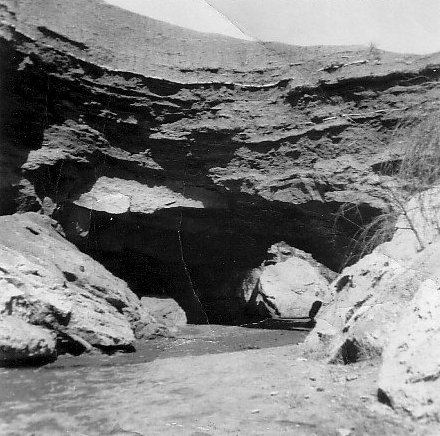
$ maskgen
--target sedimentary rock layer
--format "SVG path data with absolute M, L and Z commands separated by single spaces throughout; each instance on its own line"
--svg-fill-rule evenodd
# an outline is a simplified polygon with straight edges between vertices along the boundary
M 340 268 L 354 232 L 386 207 L 387 187 L 394 182 L 382 169 L 399 158 L 399 135 L 405 135 L 405 125 L 413 123 L 435 108 L 439 98 L 440 56 L 420 57 L 368 51 L 361 48 L 303 48 L 271 43 L 246 42 L 220 36 L 199 34 L 124 11 L 96 0 L 0 1 L 0 34 L 2 139 L 0 195 L 1 213 L 42 209 L 60 221 L 69 239 L 127 280 L 140 296 L 146 293 L 148 282 L 158 294 L 183 295 L 189 310 L 204 300 L 205 312 L 229 311 L 232 320 L 237 303 L 228 278 L 261 264 L 269 245 L 282 240 L 313 255 L 317 260 L 334 269 Z M 346 205 L 346 219 L 336 219 L 342 205 Z

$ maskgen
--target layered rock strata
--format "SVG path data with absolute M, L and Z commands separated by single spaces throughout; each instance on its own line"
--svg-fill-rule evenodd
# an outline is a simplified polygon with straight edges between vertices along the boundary
M 439 56 L 422 57 L 380 53 L 380 60 L 363 48 L 302 48 L 270 43 L 247 42 L 188 31 L 124 11 L 99 1 L 23 0 L 2 0 L 0 37 L 2 146 L 0 212 L 43 211 L 60 221 L 69 239 L 126 281 L 138 295 L 163 294 L 176 298 L 194 321 L 232 322 L 242 316 L 229 279 L 261 264 L 270 245 L 281 240 L 313 255 L 318 261 L 335 270 L 341 266 L 354 232 L 387 207 L 387 189 L 394 183 L 384 170 L 399 159 L 400 150 L 395 126 L 413 123 L 435 108 L 439 98 Z M 337 219 L 342 206 L 345 218 Z

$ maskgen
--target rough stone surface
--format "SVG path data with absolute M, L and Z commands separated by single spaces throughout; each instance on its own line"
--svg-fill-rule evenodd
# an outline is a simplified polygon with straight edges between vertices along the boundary
M 423 282 L 409 306 L 404 310 L 395 332 L 390 338 L 383 355 L 383 364 L 379 376 L 379 398 L 389 403 L 394 409 L 405 412 L 418 419 L 422 419 L 440 421 L 440 281 L 438 277 L 435 281 L 430 279 Z
M 403 306 L 411 297 L 412 291 L 402 279 L 397 282 L 397 277 L 406 272 L 401 264 L 383 255 L 373 253 L 361 259 L 357 264 L 344 269 L 341 274 L 330 286 L 331 302 L 323 307 L 317 316 L 317 323 L 306 343 L 314 353 L 321 353 L 331 361 L 348 363 L 362 359 L 380 355 L 391 325 L 399 315 Z M 413 276 L 409 274 L 408 278 L 409 284 Z
M 439 239 L 440 235 L 440 188 L 434 187 L 413 196 L 404 206 L 395 227 L 396 231 L 391 241 L 383 244 L 378 249 L 378 251 L 399 261 L 406 262 L 412 262 L 415 257 L 421 252 Z
M 298 357 L 298 347 L 285 346 L 265 349 L 197 356 L 178 354 L 171 358 L 161 359 L 146 363 L 89 367 L 83 370 L 74 367 L 61 370 L 40 371 L 37 378 L 15 371 L 8 372 L 2 370 L 0 429 L 2 435 L 26 435 L 34 433 L 38 436 L 69 434 L 93 436 L 112 435 L 214 436 L 233 435 L 260 436 L 333 436 L 342 435 L 340 429 L 347 429 L 352 435 L 385 436 L 438 436 L 438 424 L 413 422 L 392 412 L 389 407 L 378 403 L 376 396 L 377 364 L 361 363 L 350 366 L 332 366 Z M 17 388 L 18 380 L 21 388 L 12 398 L 5 393 Z
M 155 319 L 167 326 L 169 330 L 176 331 L 180 327 L 184 327 L 187 323 L 186 315 L 182 308 L 178 305 L 176 301 L 170 298 L 142 297 L 141 302 L 142 306 L 152 313 L 154 313 Z
M 344 269 L 337 279 L 329 286 L 332 297 L 330 303 L 324 306 L 318 315 L 317 324 L 304 346 L 314 355 L 327 358 L 332 362 L 342 362 L 349 363 L 363 359 L 381 355 L 401 315 L 424 280 L 438 277 L 440 272 L 440 235 L 437 229 L 438 222 L 438 190 L 434 188 L 416 196 L 405 205 L 405 211 L 397 221 L 395 234 L 391 240 L 379 246 L 370 254 L 363 258 L 355 264 Z
M 83 253 L 57 233 L 52 227 L 51 218 L 35 213 L 28 213 L 0 217 L 0 316 L 12 315 L 29 323 L 53 330 L 57 334 L 59 350 L 84 350 L 91 346 L 112 349 L 131 347 L 135 339 L 134 332 L 147 324 L 157 325 L 153 317 L 141 309 L 139 300 L 129 289 L 125 282 L 115 277 L 99 264 Z
M 301 318 L 314 318 L 321 304 L 329 299 L 328 282 L 322 273 L 331 274 L 324 266 L 315 261 L 309 254 L 289 246 L 283 242 L 272 246 L 268 252 L 272 259 L 264 262 L 260 268 L 252 271 L 243 283 L 244 296 L 248 303 L 247 312 L 254 313 L 266 314 L 272 317 Z
M 114 272 L 121 271 L 133 252 L 140 263 L 152 265 L 153 273 L 145 274 L 144 283 L 128 283 L 138 294 L 163 270 L 156 294 L 164 287 L 172 298 L 182 292 L 187 300 L 193 292 L 182 266 L 183 257 L 205 310 L 212 319 L 221 320 L 216 307 L 227 307 L 234 298 L 236 289 L 218 298 L 231 276 L 260 265 L 269 246 L 280 240 L 313 254 L 318 261 L 337 270 L 360 221 L 366 223 L 385 208 L 391 177 L 383 173 L 387 163 L 398 161 L 401 151 L 398 145 L 383 148 L 394 136 L 396 127 L 409 119 L 416 123 L 435 107 L 440 97 L 438 82 L 440 72 L 438 55 L 420 57 L 382 53 L 380 64 L 371 59 L 367 48 L 295 47 L 272 43 L 257 43 L 188 31 L 91 0 L 22 0 L 1 0 L 0 48 L 2 87 L 2 136 L 0 213 L 45 209 L 64 226 L 67 237 L 89 254 L 104 253 L 100 260 Z M 337 211 L 345 204 L 357 205 L 360 216 L 355 213 L 335 222 Z M 335 63 L 342 65 L 337 70 L 326 68 Z
M 0 318 L 0 366 L 5 366 L 21 364 L 27 364 L 46 363 L 52 360 L 56 359 L 56 346 L 55 335 L 47 329 L 37 326 L 32 325 L 21 319 L 14 316 L 2 316 Z

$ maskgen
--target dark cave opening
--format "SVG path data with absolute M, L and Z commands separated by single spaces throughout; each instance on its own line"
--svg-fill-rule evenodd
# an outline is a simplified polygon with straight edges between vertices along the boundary
M 62 213 L 57 216 L 68 238 L 83 251 L 90 255 L 117 276 L 125 280 L 132 291 L 139 296 L 172 297 L 185 311 L 189 323 L 198 324 L 240 324 L 255 320 L 255 316 L 246 313 L 245 302 L 240 296 L 239 287 L 240 279 L 245 272 L 260 265 L 264 259 L 270 241 L 255 238 L 248 235 L 240 235 L 218 225 L 215 227 L 205 221 L 204 225 L 190 213 L 182 218 L 182 232 L 178 231 L 180 218 L 179 214 L 166 214 L 160 217 L 146 217 L 133 215 L 111 216 L 105 213 L 87 210 L 70 205 L 64 208 Z M 78 228 L 83 228 L 85 237 L 77 235 Z
M 128 213 L 115 215 L 83 208 L 72 203 L 65 203 L 54 215 L 63 228 L 67 238 L 117 276 L 125 280 L 133 291 L 139 296 L 171 297 L 176 300 L 186 313 L 189 323 L 200 324 L 208 323 L 238 325 L 261 320 L 269 315 L 262 313 L 248 313 L 241 286 L 247 273 L 253 269 L 258 268 L 267 257 L 267 250 L 272 244 L 282 241 L 312 254 L 319 261 L 335 271 L 344 263 L 350 239 L 355 230 L 344 227 L 335 232 L 335 221 L 322 219 L 316 210 L 307 217 L 297 211 L 286 210 L 282 211 L 254 209 L 216 210 L 175 208 L 158 211 L 152 214 Z M 311 230 L 307 231 L 307 219 Z M 340 227 L 347 224 L 341 221 Z

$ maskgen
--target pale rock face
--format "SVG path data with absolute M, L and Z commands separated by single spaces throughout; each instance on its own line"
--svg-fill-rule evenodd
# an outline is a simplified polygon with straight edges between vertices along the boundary
M 184 327 L 187 323 L 187 319 L 184 310 L 180 307 L 176 301 L 171 298 L 141 297 L 141 305 L 152 312 L 157 320 L 167 326 L 169 330 L 173 332 L 177 331 L 179 327 Z
M 435 187 L 416 195 L 406 204 L 396 224 L 396 231 L 391 241 L 378 247 L 378 251 L 395 259 L 405 262 L 411 262 L 414 257 L 434 242 L 440 238 L 440 188 Z
M 21 319 L 14 316 L 2 316 L 0 319 L 0 366 L 4 366 L 22 364 L 29 364 L 44 363 L 56 359 L 56 347 L 55 334 L 47 329 L 37 326 L 32 325 Z
M 435 188 L 418 195 L 408 202 L 396 225 L 396 232 L 391 241 L 378 246 L 371 254 L 366 256 L 355 264 L 344 269 L 337 279 L 330 286 L 332 297 L 331 302 L 320 311 L 315 328 L 307 339 L 304 346 L 306 352 L 333 362 L 343 362 L 348 363 L 381 355 L 388 342 L 389 337 L 396 329 L 396 324 L 402 312 L 409 303 L 422 282 L 426 279 L 440 277 L 440 248 L 438 226 L 440 222 L 439 201 L 439 190 Z
M 388 402 L 395 409 L 408 413 L 414 418 L 440 421 L 440 281 L 429 279 L 423 282 L 411 303 L 403 312 L 395 332 L 390 338 L 383 355 L 383 363 L 379 377 L 379 398 Z
M 243 284 L 245 298 L 248 302 L 249 311 L 260 312 L 264 310 L 272 317 L 301 318 L 313 318 L 322 303 L 329 299 L 328 282 L 321 271 L 326 268 L 314 261 L 310 255 L 297 249 L 290 247 L 285 243 L 274 244 L 267 252 L 273 256 L 273 260 L 267 261 L 258 269 L 253 270 Z
M 32 213 L 1 217 L 0 236 L 0 317 L 12 315 L 30 324 L 41 326 L 54 331 L 56 335 L 68 343 L 87 349 L 92 347 L 105 348 L 124 348 L 131 347 L 135 339 L 135 331 L 140 330 L 146 325 L 158 326 L 153 317 L 140 307 L 140 302 L 123 281 L 115 277 L 103 267 L 61 237 L 51 226 L 51 221 L 49 217 Z
M 326 299 L 327 282 L 314 268 L 305 261 L 301 259 L 292 258 L 281 263 L 265 267 L 260 277 L 260 286 L 259 293 L 262 299 L 266 301 L 269 312 L 284 317 L 308 317 L 315 302 L 321 302 Z
M 331 302 L 323 307 L 317 316 L 317 324 L 306 341 L 306 346 L 315 353 L 321 354 L 331 361 L 343 361 L 347 363 L 376 355 L 380 355 L 384 339 L 392 321 L 401 308 L 401 299 L 409 299 L 411 294 L 404 296 L 404 291 L 393 282 L 398 275 L 405 273 L 405 269 L 397 262 L 383 255 L 376 253 L 372 253 L 362 259 L 356 264 L 344 269 L 340 276 L 330 285 L 329 291 L 332 296 Z M 408 281 L 413 277 L 409 274 Z
M 203 189 L 191 187 L 184 189 L 184 193 L 180 183 L 174 183 L 174 186 L 167 187 L 144 184 L 134 180 L 126 180 L 115 177 L 107 177 L 103 176 L 98 179 L 89 192 L 83 194 L 73 202 L 77 205 L 90 210 L 105 212 L 116 215 L 130 212 L 139 213 L 152 214 L 162 209 L 166 209 L 182 207 L 200 209 L 207 207 L 222 209 L 226 207 L 226 202 L 220 198 L 220 196 Z

